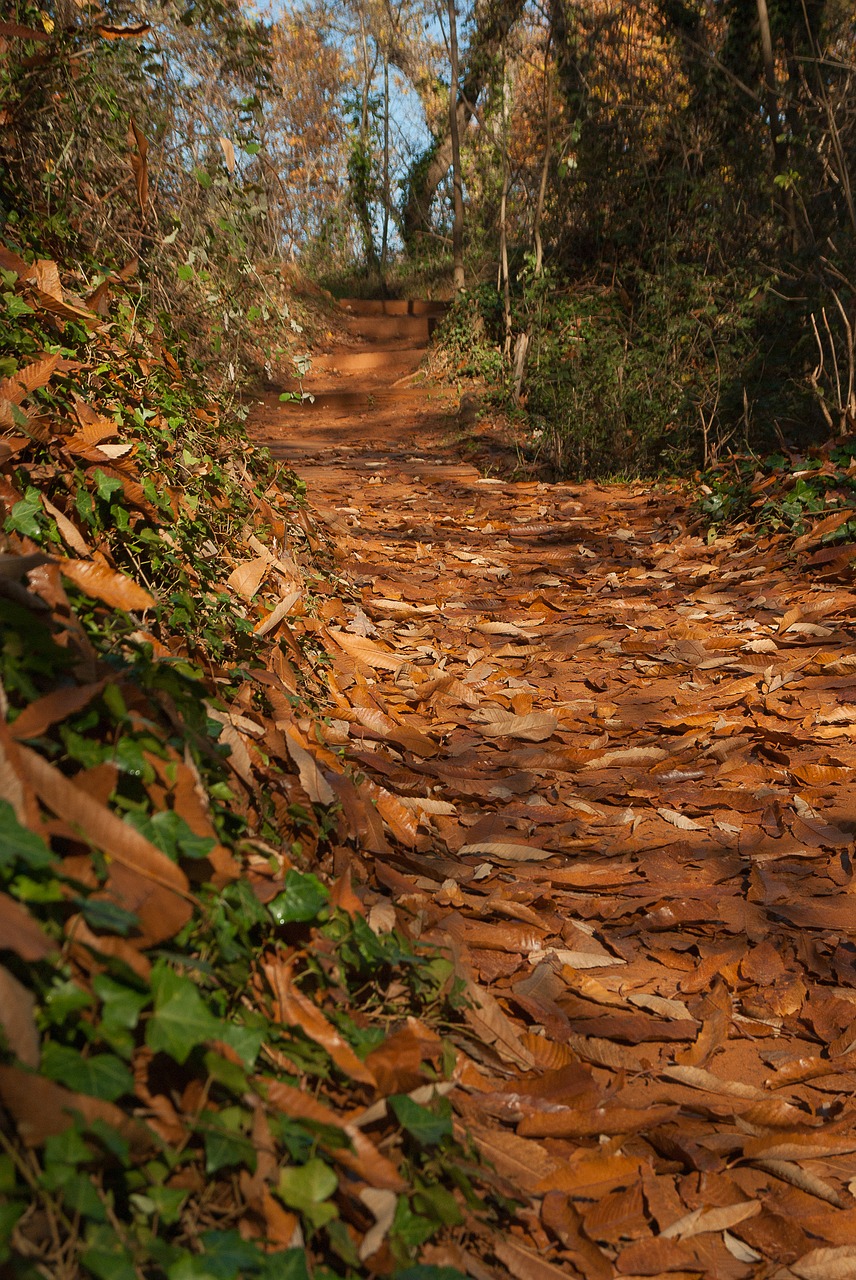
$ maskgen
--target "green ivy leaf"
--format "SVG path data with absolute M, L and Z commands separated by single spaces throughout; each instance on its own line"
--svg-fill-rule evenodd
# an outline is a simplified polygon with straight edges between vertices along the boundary
M 222 1023 L 217 1037 L 237 1053 L 243 1065 L 247 1070 L 251 1070 L 254 1066 L 262 1044 L 271 1031 L 268 1023 L 254 1027 L 246 1026 L 229 1021 Z
M 44 1157 L 45 1167 L 56 1164 L 73 1166 L 90 1161 L 92 1157 L 92 1153 L 78 1129 L 73 1124 L 62 1133 L 50 1136 L 45 1140 Z
M 89 1006 L 93 1003 L 91 995 L 85 991 L 72 980 L 55 981 L 55 984 L 48 992 L 45 998 L 42 1014 L 43 1019 L 50 1025 L 62 1026 L 80 1010 Z
M 79 1173 L 72 1166 L 54 1165 L 42 1175 L 42 1181 L 49 1190 L 60 1191 L 66 1208 L 71 1212 L 96 1222 L 106 1222 L 107 1218 L 106 1208 L 98 1195 L 89 1174 Z
M 213 1173 L 221 1168 L 243 1165 L 254 1171 L 256 1164 L 256 1151 L 254 1145 L 244 1132 L 247 1115 L 241 1107 L 227 1107 L 219 1112 L 203 1112 L 198 1127 L 204 1138 L 206 1158 L 206 1173 Z
M 96 1054 L 86 1057 L 73 1048 L 49 1042 L 43 1047 L 41 1067 L 43 1074 L 69 1088 L 94 1097 L 110 1101 L 133 1092 L 133 1075 L 126 1065 L 114 1054 Z
M 262 1262 L 262 1258 L 257 1247 L 253 1242 L 244 1240 L 236 1230 L 228 1231 L 209 1230 L 201 1234 L 200 1239 L 207 1263 L 219 1280 L 232 1280 L 232 1276 L 239 1277 L 249 1271 L 258 1270 Z
M 452 1130 L 451 1106 L 447 1098 L 436 1098 L 433 1110 L 419 1104 L 406 1095 L 397 1095 L 389 1098 L 388 1102 L 400 1124 L 420 1145 L 427 1146 L 435 1145 L 445 1137 L 451 1136 Z
M 319 879 L 311 874 L 302 874 L 290 868 L 286 875 L 283 890 L 267 905 L 276 924 L 301 923 L 315 920 L 328 904 L 328 891 Z
M 215 1051 L 211 1050 L 204 1054 L 205 1068 L 211 1078 L 236 1095 L 242 1095 L 248 1089 L 248 1082 L 246 1074 L 240 1066 Z
M 117 1240 L 115 1252 L 95 1248 L 87 1250 L 81 1257 L 82 1265 L 98 1280 L 138 1280 L 139 1273 L 134 1263 L 132 1255 L 125 1250 Z
M 335 1205 L 329 1203 L 329 1199 L 337 1189 L 338 1179 L 334 1171 L 322 1160 L 316 1157 L 301 1166 L 287 1166 L 281 1170 L 277 1190 L 278 1195 L 287 1206 L 302 1213 L 313 1226 L 318 1227 L 337 1216 L 338 1212 Z
M 151 977 L 151 985 L 154 997 L 154 1011 L 146 1026 L 145 1041 L 154 1052 L 164 1051 L 177 1062 L 182 1065 L 196 1046 L 208 1040 L 222 1038 L 223 1028 L 221 1023 L 209 1010 L 192 980 L 177 973 L 163 960 L 154 966 Z
M 423 1184 L 413 1196 L 414 1209 L 441 1224 L 448 1226 L 459 1225 L 463 1220 L 461 1210 L 454 1196 L 449 1190 L 438 1183 Z
M 182 817 L 173 810 L 166 809 L 150 815 L 139 812 L 128 813 L 126 820 L 160 849 L 176 862 L 181 858 L 198 859 L 206 857 L 217 843 L 213 838 L 197 836 Z
M 122 482 L 117 477 L 109 477 L 98 467 L 94 473 L 94 478 L 97 494 L 104 501 L 109 502 L 112 497 L 123 490 Z
M 111 978 L 104 974 L 97 974 L 93 980 L 92 985 L 95 993 L 102 1001 L 101 1019 L 104 1026 L 133 1030 L 137 1025 L 140 1014 L 151 998 L 149 992 L 140 992 Z
M 11 1252 L 8 1246 L 14 1228 L 26 1208 L 26 1204 L 20 1201 L 16 1202 L 0 1203 L 0 1263 L 7 1261 Z
M 73 903 L 81 912 L 87 924 L 94 930 L 111 933 L 125 937 L 139 925 L 139 916 L 105 899 L 89 899 L 76 898 Z
M 0 869 L 14 866 L 19 860 L 32 870 L 42 870 L 53 864 L 53 856 L 42 838 L 20 824 L 11 805 L 3 799 L 0 803 Z
M 92 1225 L 87 1229 L 86 1238 L 87 1248 L 81 1258 L 82 1265 L 98 1280 L 138 1280 L 138 1274 L 131 1255 L 125 1247 L 114 1228 L 109 1225 Z
M 147 1192 L 154 1203 L 160 1221 L 166 1225 L 172 1225 L 178 1221 L 183 1207 L 189 1194 L 185 1189 L 162 1186 L 150 1186 Z
M 25 497 L 13 505 L 10 513 L 6 519 L 4 526 L 7 532 L 17 532 L 29 538 L 38 539 L 41 533 L 41 527 L 40 518 L 43 513 L 41 496 L 38 490 L 31 486 L 26 489 Z

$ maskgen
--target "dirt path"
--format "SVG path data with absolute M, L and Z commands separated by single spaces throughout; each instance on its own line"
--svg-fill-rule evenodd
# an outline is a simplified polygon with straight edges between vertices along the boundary
M 453 944 L 473 1002 L 457 1070 L 456 1108 L 505 1187 L 526 1200 L 518 1231 L 491 1251 L 514 1276 L 796 1276 L 807 1280 L 856 1275 L 856 962 L 854 673 L 853 593 L 785 569 L 762 544 L 695 537 L 675 495 L 641 487 L 522 483 L 485 479 L 452 452 L 455 419 L 437 392 L 394 384 L 416 366 L 428 318 L 380 316 L 353 320 L 374 341 L 315 366 L 316 405 L 301 412 L 269 403 L 255 430 L 306 479 L 311 500 L 333 531 L 339 568 L 353 596 L 322 604 L 324 641 L 333 653 L 330 688 L 338 706 L 316 758 L 330 779 L 339 750 L 366 782 L 335 781 L 350 829 L 337 863 L 351 862 L 368 907 L 398 914 L 424 937 Z M 480 1277 L 466 1241 L 440 1258 Z

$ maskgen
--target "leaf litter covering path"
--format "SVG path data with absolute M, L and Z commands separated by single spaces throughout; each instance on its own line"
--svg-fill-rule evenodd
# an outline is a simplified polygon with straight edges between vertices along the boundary
M 854 594 L 783 570 L 774 551 L 721 537 L 712 547 L 687 532 L 679 497 L 638 487 L 500 482 L 451 457 L 449 421 L 426 392 L 396 404 L 379 370 L 342 378 L 347 415 L 332 394 L 300 413 L 267 406 L 255 430 L 301 474 L 336 539 L 344 596 L 321 607 L 335 713 L 310 749 L 330 780 L 342 751 L 361 786 L 337 782 L 353 845 L 341 853 L 375 919 L 398 918 L 411 932 L 451 947 L 467 982 L 469 1043 L 457 1069 L 453 1106 L 505 1191 L 526 1201 L 513 1232 L 492 1250 L 511 1274 L 529 1280 L 557 1276 L 770 1276 L 820 1280 L 856 1275 L 856 903 L 853 889 L 856 647 L 850 627 Z M 436 1257 L 484 1277 L 477 1243 Z

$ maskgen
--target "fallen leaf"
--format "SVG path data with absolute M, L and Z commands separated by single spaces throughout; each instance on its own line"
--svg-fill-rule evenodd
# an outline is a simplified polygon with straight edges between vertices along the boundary
M 335 800 L 335 795 L 330 785 L 324 777 L 312 755 L 299 740 L 294 730 L 286 729 L 284 734 L 288 753 L 298 769 L 301 785 L 311 802 L 323 805 L 332 805 Z
M 705 1233 L 718 1233 L 729 1229 L 761 1212 L 762 1206 L 760 1201 L 743 1201 L 745 1202 L 709 1209 L 699 1208 L 672 1223 L 660 1233 L 661 1238 L 670 1238 L 685 1239 Z
M 264 557 L 256 557 L 255 559 L 241 563 L 234 568 L 226 580 L 226 585 L 249 602 L 258 590 L 267 573 L 268 563 Z
M 491 708 L 482 708 L 473 719 L 478 718 L 479 731 L 485 736 L 494 737 L 509 737 L 527 741 L 540 742 L 549 738 L 556 732 L 559 723 L 557 717 L 551 713 L 533 713 L 520 715 Z
M 703 825 L 677 812 L 669 810 L 665 808 L 658 808 L 657 813 L 666 821 L 677 828 L 684 830 L 696 831 L 705 829 Z
M 295 987 L 293 976 L 293 963 L 261 965 L 275 998 L 275 1016 L 277 1021 L 300 1028 L 304 1033 L 326 1050 L 338 1068 L 353 1080 L 375 1087 L 376 1083 L 372 1070 L 358 1058 L 349 1044 L 327 1019 L 319 1008 Z
M 156 602 L 151 594 L 128 577 L 100 561 L 84 561 L 58 558 L 56 562 L 61 572 L 86 594 L 102 601 L 110 607 L 126 611 L 144 611 L 155 606 Z
M 58 951 L 58 947 L 48 937 L 22 904 L 5 893 L 0 892 L 0 951 L 7 950 L 12 951 L 24 961 L 31 962 L 39 961 Z
M 40 1040 L 35 1020 L 35 995 L 5 968 L 0 965 L 0 1029 L 5 1037 L 5 1042 L 12 1054 L 23 1064 L 32 1068 L 37 1068 L 40 1060 Z
M 856 1244 L 830 1248 L 823 1247 L 816 1248 L 803 1255 L 799 1260 L 791 1264 L 791 1272 L 801 1280 L 852 1280 L 856 1275 Z

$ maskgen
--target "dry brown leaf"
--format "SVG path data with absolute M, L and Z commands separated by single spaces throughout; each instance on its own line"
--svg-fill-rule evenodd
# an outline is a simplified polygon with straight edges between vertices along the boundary
M 816 1175 L 791 1162 L 777 1159 L 756 1159 L 751 1162 L 757 1167 L 815 1197 L 840 1208 L 844 1205 L 843 1199 L 832 1186 Z
M 645 1276 L 660 1279 L 672 1273 L 689 1276 L 700 1274 L 699 1257 L 690 1243 L 657 1237 L 649 1240 L 640 1240 L 625 1247 L 617 1259 L 617 1274 L 623 1276 Z
M 528 1195 L 536 1195 L 543 1190 L 559 1167 L 559 1162 L 552 1158 L 540 1144 L 501 1129 L 494 1130 L 470 1121 L 467 1126 L 467 1134 L 484 1158 L 504 1177 L 514 1186 Z
M 532 713 L 521 715 L 492 708 L 484 707 L 473 718 L 482 734 L 489 737 L 505 736 L 526 741 L 541 742 L 549 738 L 556 732 L 559 723 L 557 717 L 551 713 Z
M 108 855 L 113 864 L 108 883 L 112 896 L 138 916 L 140 921 L 139 945 L 148 946 L 174 936 L 191 916 L 194 900 L 189 892 L 187 878 L 180 868 L 136 830 L 78 787 L 59 770 L 30 748 L 18 747 L 26 777 L 43 803 L 65 822 L 78 829 L 95 847 Z
M 363 1261 L 373 1256 L 383 1244 L 393 1224 L 399 1199 L 394 1191 L 380 1188 L 366 1187 L 359 1192 L 359 1197 L 375 1218 L 375 1223 L 365 1234 L 359 1248 L 359 1257 Z
M 353 1080 L 375 1087 L 376 1083 L 372 1070 L 358 1058 L 349 1044 L 327 1019 L 319 1008 L 295 987 L 293 977 L 293 963 L 263 963 L 262 967 L 275 999 L 275 1019 L 288 1025 L 300 1027 L 308 1037 L 324 1048 L 338 1068 Z
M 48 385 L 59 362 L 59 355 L 53 355 L 25 366 L 9 377 L 0 380 L 0 398 L 19 405 L 25 397 L 35 390 Z
M 409 1092 L 420 1085 L 424 1078 L 423 1062 L 437 1056 L 442 1047 L 442 1041 L 434 1032 L 413 1017 L 408 1017 L 404 1026 L 395 1031 L 379 1046 L 366 1056 L 365 1063 L 374 1077 L 379 1093 L 385 1096 L 396 1093 Z
M 11 950 L 24 961 L 35 962 L 57 952 L 58 948 L 48 937 L 22 904 L 5 893 L 0 892 L 0 950 Z
M 331 630 L 329 634 L 341 649 L 355 659 L 373 669 L 390 670 L 396 672 L 409 665 L 408 660 L 397 654 L 382 648 L 368 639 L 340 630 Z
M 763 1090 L 739 1081 L 726 1080 L 702 1068 L 694 1066 L 683 1066 L 677 1065 L 664 1068 L 661 1074 L 667 1078 L 675 1080 L 692 1088 L 741 1098 L 762 1100 L 769 1096 Z
M 40 1057 L 40 1040 L 35 1021 L 35 998 L 33 993 L 21 983 L 5 968 L 0 965 L 0 1027 L 9 1050 L 21 1063 L 32 1068 L 38 1068 Z
M 534 1066 L 534 1058 L 521 1039 L 511 1020 L 505 1015 L 496 999 L 487 990 L 471 980 L 465 982 L 465 992 L 469 1002 L 464 1014 L 466 1022 L 476 1033 L 484 1044 L 490 1045 L 502 1060 L 527 1070 Z
M 275 629 L 292 610 L 297 602 L 302 598 L 302 592 L 299 588 L 285 595 L 271 612 L 262 619 L 254 628 L 254 632 L 258 637 L 262 637 Z
M 642 1110 L 612 1106 L 605 1106 L 579 1111 L 569 1108 L 564 1108 L 538 1113 L 524 1117 L 518 1127 L 518 1133 L 524 1137 L 578 1138 L 640 1133 L 671 1121 L 678 1115 L 679 1108 L 672 1106 L 652 1106 Z
M 747 1140 L 744 1147 L 744 1154 L 747 1159 L 755 1160 L 759 1159 L 785 1161 L 794 1161 L 843 1155 L 856 1150 L 856 1134 L 827 1135 L 823 1130 L 806 1132 L 777 1133 Z
M 458 851 L 460 856 L 477 855 L 488 857 L 502 862 L 538 862 L 556 856 L 555 851 L 547 850 L 521 843 L 514 843 L 502 841 L 481 841 L 462 846 Z
M 532 1250 L 525 1247 L 512 1238 L 493 1237 L 492 1250 L 503 1264 L 507 1267 L 509 1272 L 519 1280 L 567 1280 L 567 1271 L 565 1267 L 547 1261 Z
M 856 1276 L 856 1244 L 829 1248 L 822 1247 L 814 1249 L 805 1254 L 797 1261 L 791 1264 L 791 1272 L 801 1280 L 854 1280 Z
M 597 768 L 612 768 L 623 765 L 630 767 L 653 765 L 667 758 L 668 752 L 662 748 L 650 747 L 632 747 L 603 752 L 581 766 L 581 771 Z
M 96 560 L 88 561 L 58 558 L 56 562 L 63 575 L 68 578 L 86 594 L 102 601 L 110 607 L 126 611 L 144 611 L 155 606 L 156 602 L 150 593 L 124 574 L 108 566 L 105 562 Z
M 54 505 L 43 493 L 42 502 L 46 511 L 55 521 L 60 534 L 67 546 L 81 556 L 86 557 L 90 555 L 92 551 L 75 524 Z
M 134 148 L 131 155 L 131 164 L 134 176 L 139 206 L 144 221 L 147 213 L 149 183 L 147 159 L 148 143 L 146 139 L 133 116 L 131 116 L 128 137 L 129 145 Z
M 353 715 L 359 724 L 369 729 L 383 740 L 392 742 L 422 758 L 429 758 L 437 754 L 438 748 L 436 743 L 426 734 L 406 724 L 398 723 L 377 708 L 354 707 Z
M 301 784 L 309 799 L 314 803 L 331 806 L 335 800 L 335 795 L 330 785 L 324 777 L 312 755 L 301 742 L 295 730 L 288 727 L 284 732 L 287 749 L 298 770 Z
M 88 1124 L 99 1119 L 118 1135 L 126 1140 L 138 1154 L 151 1151 L 156 1145 L 153 1133 L 114 1104 L 69 1090 L 49 1079 L 12 1066 L 0 1066 L 0 1100 L 13 1119 L 23 1142 L 29 1147 L 40 1147 L 47 1138 L 65 1131 L 74 1121 L 74 1113 L 80 1113 Z
M 224 136 L 220 136 L 219 141 L 225 159 L 226 165 L 230 175 L 234 175 L 236 166 L 236 162 L 235 149 L 233 143 Z
M 34 739 L 40 737 L 54 724 L 80 711 L 101 694 L 107 680 L 100 680 L 95 683 L 58 689 L 30 703 L 10 725 L 10 731 L 13 737 L 19 740 Z
M 225 584 L 246 600 L 250 601 L 259 589 L 268 569 L 268 561 L 261 556 L 237 565 L 230 574 Z
M 641 1163 L 638 1158 L 617 1154 L 606 1154 L 577 1151 L 571 1159 L 563 1163 L 539 1184 L 538 1190 L 543 1193 L 552 1190 L 559 1190 L 589 1198 L 596 1198 L 609 1190 L 633 1185 L 640 1177 Z
M 660 1233 L 661 1238 L 685 1239 L 705 1233 L 717 1233 L 728 1229 L 760 1213 L 762 1208 L 761 1201 L 745 1201 L 735 1204 L 714 1208 L 699 1208 L 672 1223 Z
M 657 813 L 666 821 L 677 828 L 684 830 L 692 831 L 705 830 L 704 825 L 686 817 L 686 816 L 674 811 L 664 808 L 658 808 Z
M 405 1184 L 396 1166 L 378 1150 L 366 1135 L 362 1134 L 356 1126 L 341 1118 L 338 1113 L 303 1090 L 274 1079 L 259 1078 L 256 1082 L 268 1104 L 283 1113 L 298 1119 L 304 1119 L 321 1126 L 331 1126 L 342 1131 L 350 1141 L 350 1148 L 331 1144 L 330 1154 L 337 1162 L 350 1169 L 371 1186 L 399 1192 L 404 1189 Z
M 404 805 L 399 798 L 381 786 L 365 778 L 359 785 L 359 793 L 364 795 L 373 803 L 394 836 L 408 847 L 415 846 L 419 841 L 418 819 L 413 812 Z

